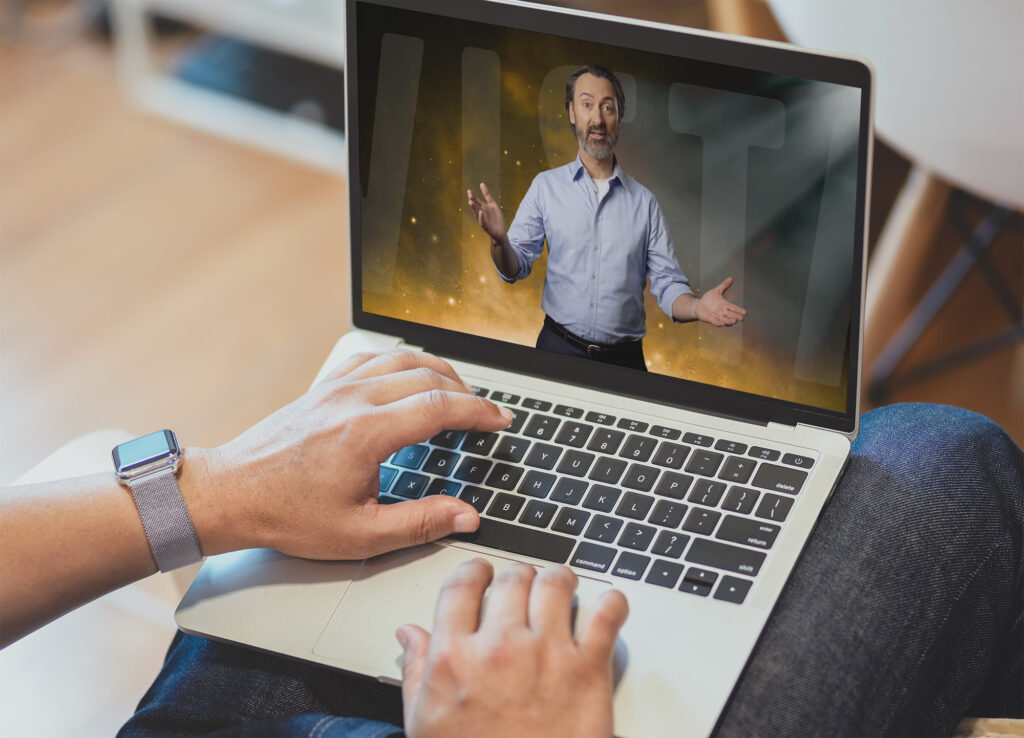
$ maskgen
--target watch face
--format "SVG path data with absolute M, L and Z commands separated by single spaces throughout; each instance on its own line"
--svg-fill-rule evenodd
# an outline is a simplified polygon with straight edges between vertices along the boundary
M 175 435 L 170 430 L 162 430 L 138 438 L 115 447 L 113 451 L 113 458 L 115 469 L 120 476 L 148 466 L 165 459 L 172 460 L 177 458 L 181 453 Z

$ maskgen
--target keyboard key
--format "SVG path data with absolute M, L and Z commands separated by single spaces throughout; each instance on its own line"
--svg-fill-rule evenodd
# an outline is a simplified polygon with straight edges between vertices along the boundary
M 656 439 L 646 436 L 631 434 L 627 439 L 618 455 L 633 461 L 645 462 L 649 459 L 655 448 L 657 443 Z
M 514 490 L 524 472 L 524 470 L 520 467 L 502 463 L 498 463 L 494 467 L 487 479 L 486 486 L 506 490 Z
M 684 474 L 680 474 L 673 472 L 665 472 L 661 477 L 654 491 L 656 494 L 675 499 L 682 499 L 686 493 L 693 481 L 693 477 Z
M 435 479 L 430 483 L 425 496 L 434 495 L 458 496 L 459 491 L 463 485 L 454 481 L 442 479 Z
M 378 504 L 392 504 L 405 501 L 404 498 L 396 497 L 386 494 L 380 494 L 377 500 Z
M 617 427 L 630 431 L 639 433 L 643 433 L 647 431 L 649 424 L 644 422 L 623 418 L 617 422 Z
M 488 455 L 494 446 L 498 439 L 497 433 L 485 432 L 468 432 L 461 446 L 461 450 L 484 456 Z
M 646 550 L 657 532 L 655 528 L 637 523 L 628 523 L 619 539 L 618 544 L 621 546 L 640 551 Z
M 607 414 L 591 411 L 586 414 L 586 420 L 592 422 L 604 425 L 612 425 L 616 419 L 615 417 Z
M 589 486 L 587 482 L 580 480 L 565 478 L 559 478 L 551 495 L 551 499 L 556 502 L 565 503 L 571 505 L 578 505 L 583 498 L 585 492 Z
M 537 442 L 533 446 L 526 458 L 525 464 L 531 466 L 548 470 L 552 469 L 561 453 L 561 449 L 555 446 Z
M 515 436 L 503 435 L 497 445 L 492 455 L 495 459 L 517 463 L 521 462 L 527 451 L 530 445 L 529 441 L 519 438 Z
M 456 448 L 464 437 L 465 432 L 460 430 L 444 430 L 430 439 L 430 443 L 436 446 L 451 449 Z
M 714 441 L 712 437 L 706 435 L 693 433 L 686 433 L 683 437 L 683 441 L 688 444 L 706 447 L 711 447 Z
M 524 498 L 520 496 L 506 493 L 499 493 L 491 504 L 487 511 L 489 515 L 507 520 L 514 520 L 525 502 Z
M 772 524 L 734 516 L 728 515 L 722 523 L 717 532 L 715 537 L 719 539 L 763 549 L 770 549 L 774 543 L 781 528 Z
M 568 450 L 564 455 L 556 470 L 560 473 L 581 477 L 585 475 L 590 468 L 595 458 L 594 455 L 586 452 L 574 450 Z
M 540 498 L 546 497 L 556 479 L 554 475 L 534 470 L 530 470 L 526 475 L 518 491 L 522 494 Z
M 722 454 L 716 452 L 697 449 L 690 455 L 690 459 L 685 468 L 686 471 L 692 474 L 697 474 L 710 477 L 715 475 L 724 457 Z
M 581 542 L 577 547 L 569 565 L 592 571 L 602 573 L 607 571 L 615 556 L 617 550 L 591 543 Z
M 462 461 L 454 476 L 456 479 L 475 484 L 482 483 L 492 465 L 491 461 L 486 460 L 473 457 L 468 457 Z
M 537 411 L 546 412 L 550 410 L 552 406 L 552 403 L 537 399 L 527 398 L 522 401 L 523 407 Z
M 427 455 L 429 448 L 424 445 L 415 445 L 405 447 L 394 453 L 391 459 L 391 463 L 404 468 L 413 469 L 417 469 Z
M 525 410 L 513 407 L 514 408 L 509 408 L 513 413 L 514 417 L 512 423 L 504 429 L 505 432 L 510 433 L 519 433 L 526 421 L 529 415 Z
M 674 587 L 682 572 L 683 566 L 679 564 L 659 559 L 657 559 L 652 566 L 650 571 L 645 580 L 646 582 L 660 586 L 670 588 Z
M 657 465 L 667 467 L 673 469 L 680 469 L 685 461 L 689 451 L 688 447 L 666 441 L 662 442 L 654 456 L 653 463 Z
M 612 575 L 634 580 L 638 580 L 642 577 L 645 570 L 650 561 L 650 557 L 628 552 L 621 552 L 616 562 L 611 571 Z
M 727 488 L 726 483 L 704 479 L 700 479 L 694 486 L 693 490 L 687 499 L 691 502 L 712 507 L 717 507 L 723 496 Z
M 567 422 L 562 424 L 561 429 L 555 439 L 557 443 L 577 448 L 582 448 L 593 430 L 593 426 L 584 423 L 572 422 Z
M 584 507 L 602 512 L 611 512 L 620 495 L 620 490 L 607 486 L 594 484 L 583 503 Z
M 696 538 L 691 545 L 685 557 L 686 562 L 708 566 L 728 571 L 754 576 L 758 573 L 766 556 L 764 552 L 745 549 L 708 539 Z
M 680 430 L 659 425 L 655 425 L 650 429 L 650 434 L 664 439 L 675 440 L 679 439 L 681 432 Z
M 775 461 L 779 459 L 780 453 L 779 451 L 757 446 L 749 448 L 748 455 L 755 458 L 766 461 Z
M 768 493 L 765 493 L 754 515 L 758 517 L 782 523 L 785 521 L 793 504 L 793 498 L 782 497 Z
M 487 397 L 490 391 L 486 388 L 478 386 L 473 386 L 473 391 L 474 395 L 481 397 Z
M 683 530 L 704 535 L 711 535 L 714 529 L 721 517 L 721 513 L 700 508 L 693 508 L 690 512 L 682 526 Z
M 621 483 L 623 486 L 647 492 L 651 490 L 660 471 L 655 468 L 638 464 L 631 464 L 626 474 Z
M 615 512 L 618 515 L 635 520 L 642 520 L 646 517 L 654 502 L 654 498 L 648 495 L 644 495 L 632 492 L 627 492 L 622 498 Z
M 583 530 L 590 516 L 589 512 L 566 507 L 562 507 L 558 513 L 552 526 L 552 530 L 573 535 L 579 535 Z
M 814 460 L 810 457 L 791 454 L 784 454 L 782 458 L 782 463 L 806 469 L 813 467 Z
M 610 484 L 617 484 L 623 473 L 626 467 L 627 462 L 618 459 L 603 457 L 599 457 L 593 467 L 588 478 L 595 481 Z
M 575 539 L 515 524 L 511 524 L 487 518 L 481 518 L 479 527 L 476 532 L 454 535 L 453 538 L 499 550 L 532 557 L 556 563 L 566 563 L 575 543 Z
M 569 418 L 576 419 L 583 417 L 584 411 L 579 408 L 559 404 L 555 406 L 553 412 L 557 415 Z
M 458 497 L 472 505 L 478 512 L 482 513 L 493 493 L 490 491 L 479 487 L 471 486 L 465 486 L 458 495 Z
M 506 392 L 496 390 L 490 394 L 490 399 L 495 402 L 499 402 L 512 405 L 517 405 L 520 401 L 520 396 Z
M 712 585 L 699 582 L 689 581 L 684 578 L 679 587 L 679 591 L 697 595 L 698 596 L 706 596 L 710 593 Z
M 557 509 L 557 505 L 537 500 L 530 500 L 523 512 L 520 518 L 520 522 L 529 525 L 540 528 L 545 528 L 551 521 Z
M 606 454 L 615 454 L 625 435 L 622 431 L 606 429 L 598 429 L 593 435 L 588 446 L 588 450 Z
M 523 434 L 528 437 L 543 440 L 552 440 L 561 421 L 555 417 L 544 415 L 535 414 L 530 419 Z
M 795 495 L 799 492 L 806 477 L 806 472 L 770 464 L 762 463 L 754 477 L 752 484 L 763 489 Z
M 586 538 L 603 542 L 610 543 L 614 541 L 623 524 L 622 520 L 605 516 L 597 515 L 591 522 L 585 534 Z
M 731 440 L 721 439 L 715 445 L 715 449 L 721 451 L 732 454 L 741 454 L 745 453 L 748 445 Z
M 725 576 L 714 595 L 714 599 L 721 600 L 737 604 L 742 604 L 752 584 L 750 580 L 741 579 L 736 577 Z
M 652 553 L 673 558 L 679 558 L 690 539 L 690 536 L 683 534 L 670 531 L 661 531 L 658 536 L 652 548 Z
M 735 483 L 744 484 L 748 482 L 756 464 L 754 460 L 737 456 L 730 456 L 726 460 L 717 478 Z
M 678 528 L 687 509 L 687 506 L 683 504 L 666 500 L 659 500 L 656 504 L 647 521 L 664 527 L 673 528 Z
M 435 449 L 430 454 L 422 469 L 425 472 L 439 476 L 449 476 L 462 455 L 454 452 Z
M 379 468 L 379 491 L 382 493 L 387 492 L 390 486 L 398 474 L 397 470 L 389 467 L 381 466 Z
M 718 573 L 713 571 L 696 567 L 690 567 L 686 572 L 683 579 L 684 581 L 697 582 L 711 587 L 719 577 Z
M 418 498 L 424 490 L 429 479 L 427 476 L 410 472 L 403 472 L 399 478 L 391 494 L 410 499 Z
M 722 505 L 723 510 L 724 509 L 743 514 L 748 514 L 752 511 L 760 493 L 754 490 L 740 487 L 732 487 Z

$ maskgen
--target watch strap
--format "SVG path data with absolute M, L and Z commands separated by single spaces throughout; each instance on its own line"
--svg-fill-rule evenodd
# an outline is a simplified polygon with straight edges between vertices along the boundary
M 197 535 L 183 498 L 174 470 L 168 469 L 127 481 L 140 516 L 149 545 L 158 569 L 163 573 L 203 560 Z

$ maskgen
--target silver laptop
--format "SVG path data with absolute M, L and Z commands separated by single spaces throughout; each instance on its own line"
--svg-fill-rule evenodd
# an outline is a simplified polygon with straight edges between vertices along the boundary
M 514 424 L 500 433 L 445 432 L 397 452 L 381 469 L 380 502 L 397 504 L 428 494 L 458 495 L 481 511 L 479 532 L 359 562 L 316 562 L 260 549 L 208 558 L 176 613 L 186 632 L 323 664 L 397 684 L 402 654 L 393 631 L 407 621 L 431 628 L 438 588 L 459 562 L 483 553 L 500 569 L 514 561 L 570 565 L 580 577 L 579 618 L 605 588 L 618 587 L 631 604 L 616 652 L 615 732 L 622 737 L 711 734 L 848 458 L 858 419 L 867 190 L 870 174 L 872 73 L 863 61 L 687 29 L 524 3 L 356 0 L 347 6 L 347 124 L 353 331 L 339 340 L 316 381 L 353 352 L 402 346 L 433 352 L 449 360 L 478 393 L 515 410 Z M 646 370 L 613 364 L 600 339 L 581 335 L 556 292 L 564 282 L 546 248 L 561 248 L 557 219 L 588 217 L 585 192 L 578 211 L 564 202 L 526 213 L 535 178 L 562 177 L 567 188 L 593 183 L 576 158 L 581 143 L 567 121 L 566 84 L 571 72 L 586 64 L 613 71 L 625 101 L 615 133 L 616 176 L 602 202 L 595 193 L 592 239 L 600 243 L 601 213 L 618 196 L 648 193 L 661 219 L 646 214 L 693 291 L 702 294 L 732 277 L 725 297 L 748 311 L 733 327 L 674 321 L 663 311 L 662 275 L 643 289 L 631 318 Z M 510 225 L 548 239 L 530 274 L 513 282 L 500 278 L 465 194 L 484 182 Z M 568 350 L 536 347 L 546 314 L 562 304 L 562 314 L 550 316 Z

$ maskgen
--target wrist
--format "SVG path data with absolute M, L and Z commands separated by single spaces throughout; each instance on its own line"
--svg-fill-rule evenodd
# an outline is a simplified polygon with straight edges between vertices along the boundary
M 231 509 L 228 497 L 233 486 L 216 449 L 207 449 L 196 447 L 187 447 L 184 451 L 178 482 L 204 556 L 214 555 L 247 547 L 244 539 L 244 526 L 239 525 L 240 515 Z

